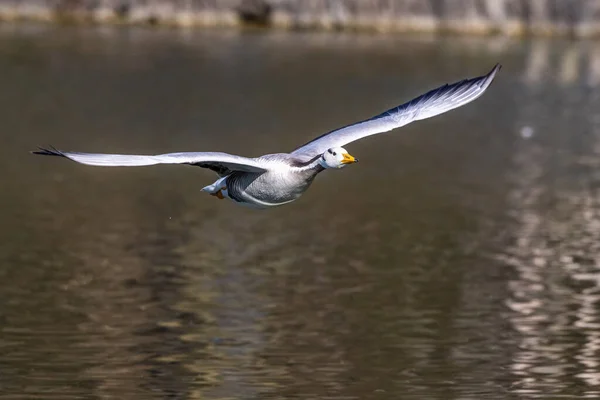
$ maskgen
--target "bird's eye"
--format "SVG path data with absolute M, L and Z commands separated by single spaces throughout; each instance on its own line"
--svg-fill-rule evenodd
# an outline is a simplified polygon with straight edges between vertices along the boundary
M 336 152 L 333 152 L 333 155 L 336 156 L 337 155 Z
M 330 149 L 327 151 L 331 154 L 332 154 L 332 150 Z

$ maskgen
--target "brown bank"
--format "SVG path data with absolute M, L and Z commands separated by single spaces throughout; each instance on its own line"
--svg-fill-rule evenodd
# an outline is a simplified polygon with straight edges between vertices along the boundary
M 397 32 L 445 32 L 474 34 L 537 35 L 555 35 L 579 37 L 592 37 L 600 35 L 600 0 L 93 0 L 0 0 L 0 18 L 7 20 L 35 20 L 65 22 L 83 22 L 129 24 L 150 24 L 188 27 L 195 26 L 240 26 L 248 23 L 280 28 L 299 29 L 328 29 Z

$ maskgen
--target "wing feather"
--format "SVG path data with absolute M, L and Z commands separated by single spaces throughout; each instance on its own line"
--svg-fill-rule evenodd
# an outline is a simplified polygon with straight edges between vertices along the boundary
M 478 77 L 464 80 L 451 84 L 446 84 L 430 91 L 408 102 L 384 112 L 370 119 L 353 124 L 330 132 L 318 137 L 294 150 L 291 154 L 302 157 L 313 157 L 324 152 L 329 148 L 341 146 L 368 136 L 389 131 L 403 126 L 415 121 L 433 117 L 464 105 L 480 97 L 490 85 L 502 65 L 496 64 L 488 74 Z
M 267 170 L 255 159 L 249 158 L 218 152 L 191 152 L 173 153 L 154 155 L 137 155 L 93 153 L 65 152 L 53 148 L 49 149 L 40 148 L 40 150 L 32 153 L 36 154 L 63 157 L 82 164 L 96 166 L 129 166 L 146 166 L 160 164 L 189 164 L 212 169 L 221 174 L 231 171 L 262 172 Z

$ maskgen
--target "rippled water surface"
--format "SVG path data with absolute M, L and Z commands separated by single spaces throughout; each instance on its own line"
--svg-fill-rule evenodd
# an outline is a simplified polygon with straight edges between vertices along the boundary
M 1 26 L 0 31 L 0 174 L 0 399 L 511 399 L 600 397 L 600 95 L 600 45 L 593 43 L 421 38 L 296 33 L 95 29 Z M 215 179 L 210 171 L 190 167 L 96 168 L 27 154 L 38 145 L 54 145 L 65 150 L 144 153 L 203 150 L 226 151 L 251 156 L 287 150 L 333 128 L 371 116 L 441 84 L 487 72 L 497 60 L 505 65 L 487 94 L 475 102 L 454 112 L 347 146 L 362 162 L 340 171 L 325 171 L 297 203 L 266 211 L 246 209 L 199 192 Z

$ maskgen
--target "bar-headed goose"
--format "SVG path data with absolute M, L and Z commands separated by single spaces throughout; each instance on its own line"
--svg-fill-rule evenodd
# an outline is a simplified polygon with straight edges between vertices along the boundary
M 216 172 L 220 177 L 216 182 L 201 189 L 220 199 L 228 198 L 238 203 L 259 208 L 267 208 L 289 203 L 299 198 L 309 187 L 317 174 L 326 169 L 339 169 L 358 161 L 345 150 L 344 145 L 368 136 L 389 131 L 403 126 L 415 121 L 432 117 L 464 105 L 480 97 L 489 86 L 500 68 L 499 63 L 486 75 L 445 85 L 428 92 L 406 103 L 391 109 L 371 118 L 327 133 L 301 146 L 290 153 L 267 154 L 253 159 L 219 152 L 187 152 L 156 155 L 130 155 L 65 152 L 53 148 L 36 150 L 34 154 L 60 156 L 83 164 L 97 166 L 143 166 L 159 164 L 187 164 L 210 169 Z

